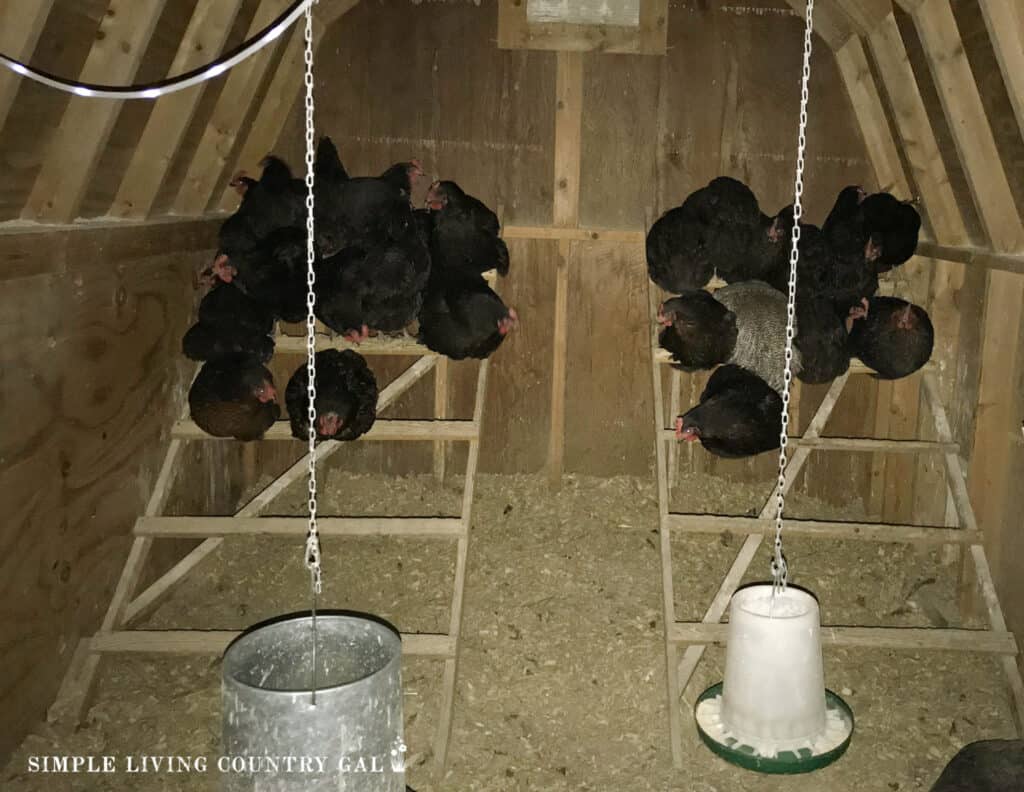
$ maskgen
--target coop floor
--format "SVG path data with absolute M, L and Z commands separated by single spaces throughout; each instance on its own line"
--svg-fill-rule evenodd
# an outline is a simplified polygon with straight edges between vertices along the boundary
M 568 477 L 561 492 L 550 495 L 540 477 L 480 476 L 470 549 L 463 648 L 449 771 L 441 782 L 431 776 L 430 745 L 438 713 L 441 663 L 414 659 L 404 663 L 406 738 L 413 754 L 409 783 L 417 790 L 598 790 L 603 792 L 680 791 L 927 790 L 951 756 L 969 740 L 1014 736 L 1001 673 L 993 659 L 978 655 L 825 650 L 826 682 L 854 708 L 858 726 L 848 754 L 835 765 L 810 777 L 761 777 L 725 764 L 702 746 L 687 723 L 684 771 L 672 769 L 668 744 L 655 490 L 651 481 Z M 120 656 L 105 661 L 86 725 L 71 735 L 44 727 L 27 738 L 0 777 L 4 790 L 215 790 L 220 782 L 214 770 L 205 775 L 43 777 L 25 772 L 30 754 L 219 756 L 219 659 L 212 657 Z M 956 566 L 943 566 L 939 552 L 863 542 L 793 541 L 786 544 L 796 580 L 820 595 L 825 623 L 947 627 L 959 623 L 953 597 Z M 407 631 L 445 631 L 455 550 L 435 542 L 367 539 L 324 542 L 326 604 L 377 613 Z M 239 629 L 267 617 L 306 607 L 306 581 L 297 541 L 228 540 L 144 626 Z M 430 477 L 351 476 L 328 468 L 321 507 L 325 514 L 441 514 L 457 512 L 461 479 L 439 489 Z M 698 620 L 740 545 L 736 537 L 697 537 L 673 541 L 678 618 Z M 674 509 L 739 514 L 762 505 L 767 487 L 689 474 L 680 477 Z M 857 506 L 841 508 L 795 496 L 791 511 L 803 517 L 864 518 Z M 703 660 L 686 700 L 723 676 L 724 652 L 712 647 Z M 273 513 L 300 514 L 303 502 L 301 486 L 284 495 Z M 747 579 L 764 578 L 769 561 L 761 554 Z

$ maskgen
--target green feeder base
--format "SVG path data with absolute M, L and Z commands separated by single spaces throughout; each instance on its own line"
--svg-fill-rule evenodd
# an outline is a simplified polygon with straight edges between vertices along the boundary
M 838 730 L 838 742 L 831 739 L 821 751 L 804 748 L 794 751 L 782 751 L 771 757 L 761 755 L 753 747 L 741 743 L 730 737 L 720 738 L 721 728 L 717 726 L 717 713 L 713 711 L 712 700 L 721 696 L 724 683 L 719 682 L 703 692 L 699 698 L 695 708 L 695 718 L 700 736 L 710 750 L 730 763 L 748 770 L 769 774 L 801 774 L 821 769 L 834 762 L 844 754 L 851 740 L 854 728 L 854 717 L 851 709 L 838 695 L 826 689 L 826 712 L 829 723 L 833 725 L 833 731 Z

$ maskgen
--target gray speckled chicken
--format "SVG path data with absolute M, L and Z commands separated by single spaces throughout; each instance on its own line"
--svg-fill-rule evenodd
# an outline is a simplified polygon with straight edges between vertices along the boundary
M 785 332 L 787 319 L 787 297 L 767 284 L 757 281 L 746 281 L 727 285 L 712 295 L 702 291 L 690 292 L 665 302 L 659 320 L 665 327 L 659 339 L 682 369 L 710 368 L 721 363 L 735 364 L 754 373 L 776 390 L 781 392 L 783 384 Z M 799 373 L 801 365 L 799 350 L 794 349 L 793 373 Z

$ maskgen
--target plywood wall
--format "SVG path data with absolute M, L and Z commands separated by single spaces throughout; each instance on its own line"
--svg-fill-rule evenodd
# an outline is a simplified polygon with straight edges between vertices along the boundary
M 0 648 L 5 670 L 0 686 L 4 715 L 0 722 L 0 756 L 14 746 L 27 725 L 42 718 L 80 636 L 93 633 L 106 607 L 129 545 L 126 536 L 148 496 L 191 368 L 179 362 L 180 337 L 190 317 L 195 294 L 191 272 L 209 257 L 215 226 L 203 221 L 139 229 L 0 234 L 0 510 L 5 516 L 0 525 Z

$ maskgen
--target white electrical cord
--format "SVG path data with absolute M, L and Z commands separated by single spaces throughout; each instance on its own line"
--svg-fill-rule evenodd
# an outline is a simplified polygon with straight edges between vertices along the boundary
M 320 542 L 317 524 L 316 448 L 317 436 L 316 385 L 315 247 L 314 192 L 314 173 L 315 157 L 313 53 L 313 26 L 312 3 L 308 3 L 305 10 L 305 72 L 304 76 L 305 94 L 305 160 L 307 255 L 307 309 L 306 326 L 307 332 L 308 464 L 309 520 L 305 551 L 305 563 L 310 573 L 312 594 L 312 643 L 311 704 L 316 706 L 318 633 L 317 628 L 317 602 L 322 589 Z
M 793 213 L 793 227 L 790 260 L 785 348 L 785 359 L 780 438 L 779 471 L 777 490 L 776 530 L 774 544 L 774 555 L 771 565 L 773 584 L 773 600 L 776 593 L 784 592 L 788 581 L 788 568 L 782 549 L 783 516 L 785 504 L 785 497 L 790 394 L 792 377 L 793 344 L 795 332 L 795 315 L 797 272 L 799 259 L 800 223 L 802 216 L 803 175 L 805 162 L 807 114 L 809 94 L 810 64 L 812 49 L 814 0 L 807 0 L 806 12 L 797 156 L 795 178 Z
M 254 37 L 241 45 L 230 55 L 226 55 L 206 65 L 167 79 L 142 85 L 124 86 L 99 85 L 75 81 L 55 76 L 0 53 L 0 63 L 19 75 L 56 89 L 83 97 L 113 99 L 155 99 L 163 95 L 183 90 L 218 76 L 250 57 L 281 36 L 304 12 L 308 12 L 318 0 L 296 0 L 292 7 Z

